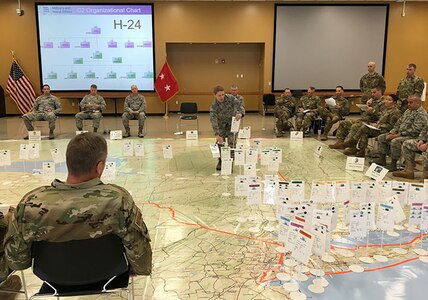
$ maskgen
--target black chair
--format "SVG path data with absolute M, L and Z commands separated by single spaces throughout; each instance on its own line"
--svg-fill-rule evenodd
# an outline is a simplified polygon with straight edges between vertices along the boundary
M 274 106 L 275 104 L 275 95 L 271 93 L 272 94 L 264 94 L 263 96 L 264 114 L 265 115 L 269 107 L 270 106 Z
M 110 234 L 99 238 L 83 240 L 76 240 L 64 242 L 50 242 L 44 241 L 34 242 L 32 246 L 33 269 L 33 273 L 43 281 L 43 284 L 38 292 L 30 298 L 51 296 L 58 297 L 98 294 L 109 293 L 117 293 L 125 290 L 127 293 L 127 298 L 132 300 L 128 286 L 129 278 L 129 266 L 124 251 L 122 241 L 116 235 Z
M 198 114 L 198 108 L 197 103 L 193 102 L 182 102 L 180 106 L 180 115 L 179 122 L 180 132 L 181 130 L 181 121 L 196 121 L 197 127 L 197 131 L 198 129 L 198 117 L 197 112 Z

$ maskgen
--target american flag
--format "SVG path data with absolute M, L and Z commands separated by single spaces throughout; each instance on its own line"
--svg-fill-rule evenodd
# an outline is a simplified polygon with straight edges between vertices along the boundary
M 15 102 L 19 110 L 24 114 L 32 110 L 36 97 L 35 92 L 30 81 L 24 73 L 16 61 L 17 60 L 13 60 L 8 79 L 7 86 L 7 90 L 11 97 Z

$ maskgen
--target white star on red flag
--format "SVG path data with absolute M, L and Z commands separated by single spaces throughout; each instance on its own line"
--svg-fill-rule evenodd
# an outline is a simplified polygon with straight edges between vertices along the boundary
M 169 91 L 170 89 L 170 85 L 166 85 L 165 88 L 166 91 Z
M 164 78 L 164 74 L 163 73 L 159 75 L 160 79 L 163 80 Z
M 174 76 L 167 62 L 166 61 L 155 81 L 154 87 L 155 87 L 157 94 L 158 92 L 159 97 L 162 102 L 165 102 L 169 100 L 177 94 L 179 90 L 177 81 Z

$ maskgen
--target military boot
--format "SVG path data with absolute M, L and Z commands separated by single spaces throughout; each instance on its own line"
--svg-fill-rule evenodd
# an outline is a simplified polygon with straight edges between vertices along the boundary
M 382 166 L 386 166 L 386 155 L 384 154 L 380 154 L 380 156 L 376 158 L 372 161 L 374 163 Z
M 17 275 L 10 275 L 5 281 L 1 283 L 0 287 L 0 291 L 2 291 L 0 294 L 2 295 L 1 299 L 4 300 L 11 300 L 15 299 L 17 295 L 16 293 L 20 291 L 22 287 L 22 283 L 20 277 Z M 9 293 L 5 292 L 7 291 L 12 291 Z
M 49 139 L 54 139 L 55 138 L 54 135 L 54 130 L 52 129 L 50 129 L 49 134 Z
M 400 171 L 396 171 L 392 173 L 394 177 L 398 177 L 410 179 L 414 179 L 414 170 L 413 163 L 406 162 L 404 170 Z
M 332 149 L 345 149 L 345 147 L 343 147 L 344 141 L 343 139 L 338 139 L 335 144 L 329 145 L 329 148 Z
M 125 138 L 130 137 L 131 133 L 130 135 L 130 129 L 131 128 L 127 127 L 125 128 L 125 132 L 123 136 Z
M 392 159 L 390 164 L 387 167 L 388 170 L 392 172 L 392 171 L 396 171 L 398 170 L 397 167 L 397 160 Z
M 366 149 L 367 148 L 363 148 L 359 149 L 357 153 L 354 155 L 357 157 L 363 157 L 361 158 L 365 157 Z
M 349 156 L 352 155 L 356 154 L 359 151 L 354 147 L 348 147 L 348 149 L 347 147 L 343 153 L 344 154 Z
M 143 138 L 144 136 L 143 128 L 141 127 L 139 127 L 138 133 L 138 137 Z
M 348 148 L 355 148 L 357 144 L 357 141 L 353 139 L 349 139 L 351 140 L 346 141 L 343 143 L 343 147 Z

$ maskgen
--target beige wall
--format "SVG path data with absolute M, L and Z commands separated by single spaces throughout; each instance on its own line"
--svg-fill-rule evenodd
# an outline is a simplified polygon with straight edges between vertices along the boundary
M 165 58 L 168 43 L 242 43 L 263 44 L 265 48 L 261 50 L 259 82 L 257 86 L 248 90 L 250 103 L 251 110 L 260 107 L 261 98 L 257 93 L 270 92 L 270 83 L 272 79 L 272 68 L 274 17 L 274 2 L 178 2 L 169 1 L 154 3 L 156 72 L 160 70 Z M 425 52 L 428 48 L 428 27 L 426 17 L 428 13 L 428 2 L 407 2 L 406 9 L 406 17 L 401 17 L 401 3 L 391 3 L 389 21 L 385 71 L 388 91 L 395 91 L 399 79 L 404 76 L 406 63 L 413 62 L 418 65 L 418 74 L 428 80 L 428 56 Z M 14 50 L 17 58 L 26 73 L 34 84 L 36 92 L 40 92 L 39 72 L 34 4 L 34 0 L 22 1 L 22 7 L 25 12 L 22 17 L 16 16 L 17 0 L 1 0 L 0 5 L 0 26 L 1 30 L 0 49 L 0 65 L 2 66 L 0 74 L 0 84 L 5 88 L 11 62 L 10 50 Z M 163 113 L 163 106 L 154 93 L 147 93 L 146 97 L 148 101 L 149 113 Z M 70 96 L 61 95 L 65 112 L 73 113 L 77 108 L 71 104 L 81 97 L 83 93 Z M 6 109 L 9 114 L 18 113 L 15 104 L 6 95 Z M 221 83 L 223 79 L 207 70 L 206 78 L 214 84 Z M 209 97 L 209 91 L 195 90 L 191 93 L 200 93 L 200 97 Z M 186 95 L 186 91 L 182 91 L 177 97 L 185 99 L 198 95 Z M 106 94 L 106 98 L 122 97 L 126 94 Z M 95 2 L 82 0 L 66 2 Z M 242 82 L 238 85 L 246 86 L 246 82 Z M 169 105 L 176 110 L 173 102 Z M 117 1 L 101 1 L 105 2 L 119 2 Z M 171 64 L 173 71 L 175 66 Z

